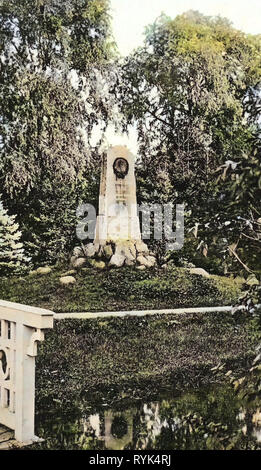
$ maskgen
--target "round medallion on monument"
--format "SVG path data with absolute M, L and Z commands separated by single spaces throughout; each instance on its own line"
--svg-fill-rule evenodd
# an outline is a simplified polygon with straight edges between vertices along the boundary
M 123 179 L 128 174 L 129 168 L 129 164 L 127 160 L 123 158 L 118 158 L 114 161 L 113 168 L 114 172 L 117 177 Z

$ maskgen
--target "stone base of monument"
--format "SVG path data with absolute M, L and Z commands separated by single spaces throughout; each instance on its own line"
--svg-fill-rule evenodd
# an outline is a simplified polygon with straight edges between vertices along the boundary
M 108 241 L 103 244 L 90 243 L 84 246 L 74 248 L 71 260 L 71 264 L 73 268 L 80 269 L 88 265 L 95 267 L 99 269 L 104 269 L 106 266 L 119 268 L 125 266 L 133 266 L 139 269 L 144 269 L 154 267 L 156 264 L 156 258 L 154 254 L 150 252 L 148 247 L 142 240 L 134 241 L 127 241 Z

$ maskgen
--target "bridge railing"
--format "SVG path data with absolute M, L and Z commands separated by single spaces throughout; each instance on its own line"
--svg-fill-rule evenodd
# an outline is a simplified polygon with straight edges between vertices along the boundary
M 14 430 L 16 440 L 26 444 L 37 441 L 37 437 L 34 434 L 35 398 L 35 358 L 37 355 L 37 341 L 44 341 L 44 330 L 53 328 L 53 312 L 50 311 L 0 300 L 0 424 L 4 425 L 13 430 Z

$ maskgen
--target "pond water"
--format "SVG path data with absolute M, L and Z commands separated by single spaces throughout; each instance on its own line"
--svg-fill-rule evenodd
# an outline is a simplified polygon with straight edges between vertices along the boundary
M 104 396 L 94 403 L 84 399 L 80 404 L 74 403 L 70 409 L 48 413 L 40 412 L 37 416 L 36 429 L 37 435 L 45 439 L 44 443 L 36 447 L 47 449 L 62 449 L 119 450 L 130 449 L 137 450 L 152 449 L 156 450 L 215 449 L 261 449 L 261 404 L 248 407 L 237 398 L 230 386 L 214 386 L 206 388 L 188 391 L 181 394 L 170 391 L 166 394 L 158 393 L 152 401 L 120 399 L 109 403 Z

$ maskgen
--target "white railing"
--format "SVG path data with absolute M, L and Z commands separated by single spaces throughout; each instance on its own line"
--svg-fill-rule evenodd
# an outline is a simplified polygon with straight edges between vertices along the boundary
M 37 437 L 34 434 L 35 396 L 35 358 L 37 354 L 37 341 L 44 341 L 44 329 L 53 328 L 53 312 L 37 308 L 4 301 L 0 300 L 0 423 L 15 431 L 15 439 L 20 442 L 27 444 L 37 441 Z

